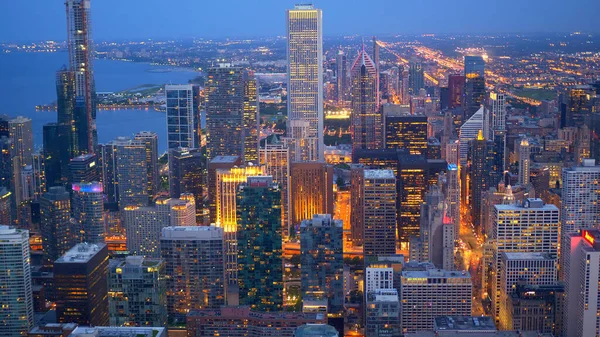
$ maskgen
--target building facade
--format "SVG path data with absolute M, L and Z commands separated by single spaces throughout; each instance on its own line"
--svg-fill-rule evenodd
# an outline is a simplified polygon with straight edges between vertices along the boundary
M 379 107 L 379 75 L 376 67 L 374 63 L 366 52 L 363 45 L 363 49 L 359 54 L 352 66 L 351 71 L 351 106 L 352 112 L 351 119 L 352 141 L 353 150 L 358 149 L 376 149 L 381 148 L 383 143 L 382 128 L 382 118 L 381 111 Z
M 103 243 L 107 234 L 104 218 L 103 189 L 102 184 L 98 182 L 91 182 L 87 183 L 76 183 L 72 185 L 73 195 L 72 194 L 74 220 L 77 232 L 75 234 L 80 242 L 95 243 Z
M 167 145 L 168 149 L 176 149 L 180 147 L 189 148 L 194 148 L 198 146 L 199 128 L 199 87 L 190 84 L 184 85 L 165 85 L 165 91 L 166 103 Z

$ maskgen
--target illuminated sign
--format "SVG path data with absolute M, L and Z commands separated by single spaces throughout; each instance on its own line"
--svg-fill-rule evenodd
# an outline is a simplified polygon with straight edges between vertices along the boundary
M 595 241 L 595 240 L 594 236 L 590 233 L 588 231 L 584 230 L 583 232 L 582 230 L 582 235 L 585 240 L 591 245 L 594 245 Z

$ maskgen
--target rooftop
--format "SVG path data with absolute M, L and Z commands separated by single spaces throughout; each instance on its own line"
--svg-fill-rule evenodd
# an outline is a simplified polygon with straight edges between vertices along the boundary
M 427 270 L 418 270 L 402 271 L 402 278 L 417 278 L 421 279 L 434 278 L 458 278 L 469 279 L 472 277 L 468 271 L 452 271 L 440 269 L 429 269 Z
M 162 229 L 161 239 L 189 240 L 202 240 L 221 239 L 223 235 L 223 229 L 212 225 L 210 226 L 169 226 Z
M 297 328 L 295 332 L 295 336 L 300 337 L 338 337 L 339 335 L 337 331 L 333 326 L 326 324 L 305 324 Z
M 312 220 L 303 220 L 300 227 L 308 227 L 310 226 L 315 227 L 342 227 L 342 220 L 336 220 L 332 218 L 331 214 L 314 214 Z
M 394 172 L 391 170 L 376 170 L 366 169 L 368 170 L 364 170 L 364 178 L 369 179 L 395 179 Z
M 239 156 L 217 156 L 210 160 L 211 163 L 236 163 L 239 158 Z
M 105 244 L 101 243 L 95 244 L 83 243 L 79 243 L 69 250 L 64 255 L 57 259 L 55 263 L 86 263 L 100 251 L 100 250 L 106 246 Z
M 71 334 L 69 337 L 168 337 L 164 327 L 77 327 Z
M 535 252 L 506 252 L 502 254 L 506 257 L 507 260 L 555 260 L 551 255 L 547 253 Z
M 497 331 L 494 320 L 490 317 L 484 316 L 479 317 L 461 316 L 444 316 L 440 317 L 436 317 L 434 320 L 434 331 L 445 331 L 449 330 L 456 331 L 465 331 L 463 330 L 472 331 Z
M 538 198 L 529 198 L 525 199 L 523 203 L 518 203 L 510 205 L 496 205 L 494 206 L 497 210 L 504 211 L 518 210 L 531 209 L 543 210 L 548 211 L 558 211 L 558 209 L 555 205 L 551 204 L 544 204 L 543 200 Z

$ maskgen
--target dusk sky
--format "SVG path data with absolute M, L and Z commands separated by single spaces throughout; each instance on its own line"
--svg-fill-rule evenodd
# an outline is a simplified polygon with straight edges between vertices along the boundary
M 600 0 L 368 0 L 318 0 L 313 3 L 323 10 L 325 35 L 355 34 L 420 33 L 480 33 L 525 32 L 567 32 L 579 30 L 585 32 L 600 32 Z M 93 35 L 96 40 L 158 38 L 261 36 L 281 35 L 285 33 L 285 10 L 298 1 L 278 0 L 92 0 Z M 65 13 L 63 0 L 1 0 L 0 5 L 0 41 L 33 41 L 50 39 L 65 40 Z

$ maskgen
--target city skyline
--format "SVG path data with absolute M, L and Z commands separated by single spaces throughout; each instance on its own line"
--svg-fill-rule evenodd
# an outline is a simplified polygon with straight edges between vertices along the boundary
M 464 0 L 458 4 L 432 0 L 423 2 L 403 3 L 386 0 L 377 1 L 377 6 L 368 6 L 373 10 L 365 11 L 359 6 L 345 6 L 342 1 L 314 1 L 315 6 L 323 10 L 324 32 L 325 37 L 348 34 L 421 34 L 442 33 L 465 34 L 579 32 L 600 33 L 600 24 L 593 18 L 600 8 L 600 3 L 593 0 L 582 0 L 575 6 L 568 2 L 560 0 L 545 1 L 535 0 L 524 3 L 514 0 L 487 2 Z M 125 3 L 114 0 L 93 3 L 94 38 L 98 41 L 117 39 L 146 39 L 208 37 L 239 37 L 284 36 L 285 32 L 280 13 L 292 7 L 295 2 L 270 0 L 258 2 L 240 2 L 232 6 L 230 1 L 214 3 L 182 1 L 180 6 L 174 6 L 170 3 L 157 1 L 129 1 Z M 57 21 L 56 17 L 64 15 L 63 1 L 34 0 L 26 2 L 3 2 L 0 6 L 0 42 L 22 42 L 48 40 L 62 40 L 66 29 L 64 20 Z M 422 15 L 408 15 L 402 20 L 395 20 L 395 13 L 421 13 L 427 16 L 427 20 L 422 20 Z M 481 13 L 494 13 L 502 16 L 504 20 L 489 20 Z M 253 13 L 266 17 L 281 18 L 277 20 L 255 20 Z M 353 23 L 359 21 L 371 23 L 358 29 Z M 451 28 L 445 23 L 449 20 L 462 23 Z M 204 16 L 198 21 L 198 14 L 209 12 L 213 14 Z M 16 16 L 23 12 L 30 13 L 27 17 Z M 126 16 L 129 20 L 117 20 Z M 187 6 L 189 10 L 179 11 Z M 234 26 L 227 22 L 239 23 Z M 165 24 L 155 24 L 156 20 Z

